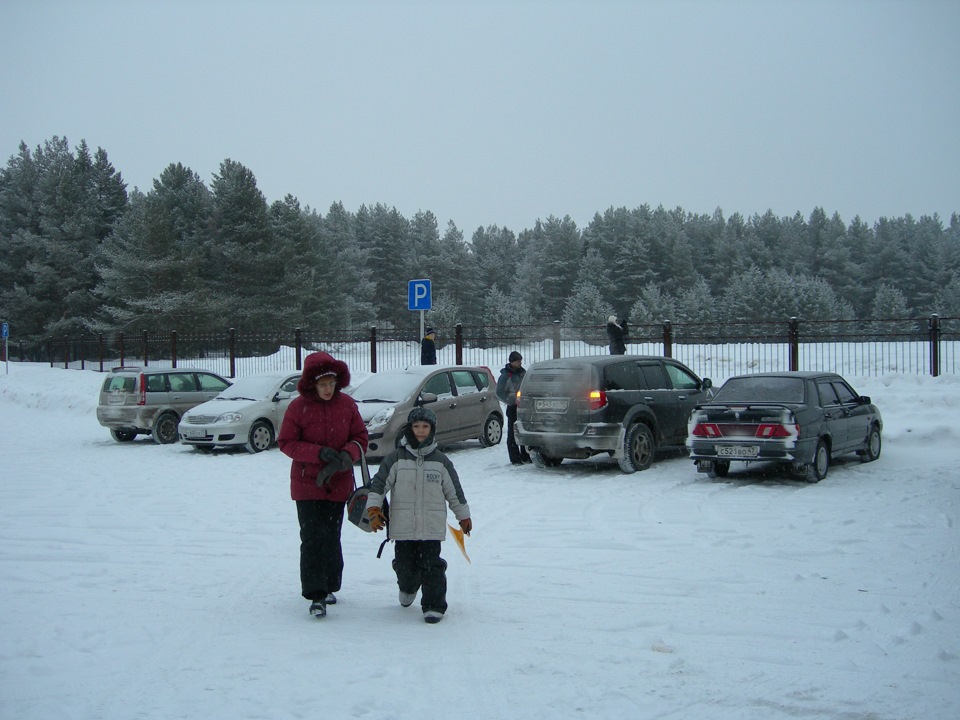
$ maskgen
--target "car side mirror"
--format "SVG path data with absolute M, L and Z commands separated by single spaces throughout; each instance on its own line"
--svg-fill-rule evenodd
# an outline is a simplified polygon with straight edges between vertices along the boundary
M 701 390 L 708 390 L 713 387 L 712 379 L 708 378 L 703 378 L 701 384 Z
M 280 401 L 280 395 L 279 390 L 272 398 L 272 402 L 276 403 Z
M 416 405 L 420 406 L 431 403 L 437 402 L 438 398 L 435 393 L 421 393 Z
M 870 396 L 860 396 L 859 400 L 861 404 L 871 404 L 872 401 Z

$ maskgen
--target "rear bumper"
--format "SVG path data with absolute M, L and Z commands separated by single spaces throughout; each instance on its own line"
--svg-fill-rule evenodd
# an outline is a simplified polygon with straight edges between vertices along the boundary
M 687 446 L 690 451 L 690 458 L 695 461 L 704 460 L 726 462 L 730 461 L 745 462 L 779 462 L 803 465 L 812 462 L 816 446 L 816 439 L 801 440 L 796 442 L 764 441 L 751 438 L 738 440 L 688 440 Z M 744 448 L 758 446 L 758 454 L 754 456 L 744 456 L 739 454 L 727 455 L 721 454 L 719 448 L 724 447 Z
M 134 430 L 142 433 L 149 432 L 153 426 L 154 421 L 159 409 L 140 406 L 98 406 L 96 413 L 98 422 L 105 427 L 116 430 Z
M 522 421 L 517 420 L 514 429 L 517 444 L 530 448 L 536 448 L 553 457 L 587 457 L 601 453 L 608 453 L 617 458 L 622 456 L 624 439 L 623 434 L 624 427 L 619 424 L 597 423 L 587 425 L 581 433 L 568 433 L 545 431 L 531 431 L 525 428 Z

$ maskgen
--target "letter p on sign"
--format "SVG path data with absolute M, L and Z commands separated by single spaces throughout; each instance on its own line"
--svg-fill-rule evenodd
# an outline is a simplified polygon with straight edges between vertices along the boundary
M 418 311 L 430 310 L 432 306 L 431 283 L 428 278 L 408 281 L 408 309 L 412 311 Z

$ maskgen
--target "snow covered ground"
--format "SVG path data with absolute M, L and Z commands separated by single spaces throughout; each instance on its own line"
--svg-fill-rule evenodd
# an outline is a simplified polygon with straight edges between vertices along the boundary
M 450 449 L 473 511 L 474 532 L 467 542 L 471 565 L 447 542 L 450 611 L 440 625 L 425 625 L 418 608 L 400 608 L 387 547 L 382 560 L 375 557 L 379 540 L 346 524 L 342 534 L 347 564 L 340 601 L 323 621 L 311 618 L 299 593 L 297 521 L 287 482 L 289 460 L 276 449 L 256 455 L 233 451 L 202 455 L 180 445 L 158 446 L 148 438 L 118 445 L 94 419 L 99 373 L 12 363 L 0 384 L 0 718 L 39 720 L 72 718 L 149 719 L 364 718 L 703 718 L 716 719 L 839 718 L 854 720 L 954 719 L 960 715 L 960 377 L 847 378 L 880 406 L 885 422 L 883 454 L 875 464 L 861 464 L 854 456 L 833 466 L 826 481 L 810 486 L 778 475 L 736 472 L 725 480 L 708 480 L 684 457 L 669 457 L 642 473 L 626 476 L 611 462 L 567 462 L 555 470 L 509 466 L 505 448 L 465 443 Z

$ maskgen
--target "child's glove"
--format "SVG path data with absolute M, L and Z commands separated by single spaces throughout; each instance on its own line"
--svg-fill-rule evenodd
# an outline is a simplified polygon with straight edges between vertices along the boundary
M 469 535 L 472 529 L 472 522 L 470 518 L 466 518 L 459 521 L 460 526 L 462 531 L 467 535 Z
M 320 450 L 320 459 L 326 463 L 323 468 L 319 471 L 316 482 L 318 486 L 323 486 L 329 479 L 335 473 L 347 470 L 353 466 L 353 457 L 346 451 L 342 451 L 338 452 L 331 448 L 325 447 Z
M 385 527 L 386 521 L 381 508 L 375 506 L 367 508 L 367 513 L 370 520 L 370 524 L 372 532 L 377 532 Z

